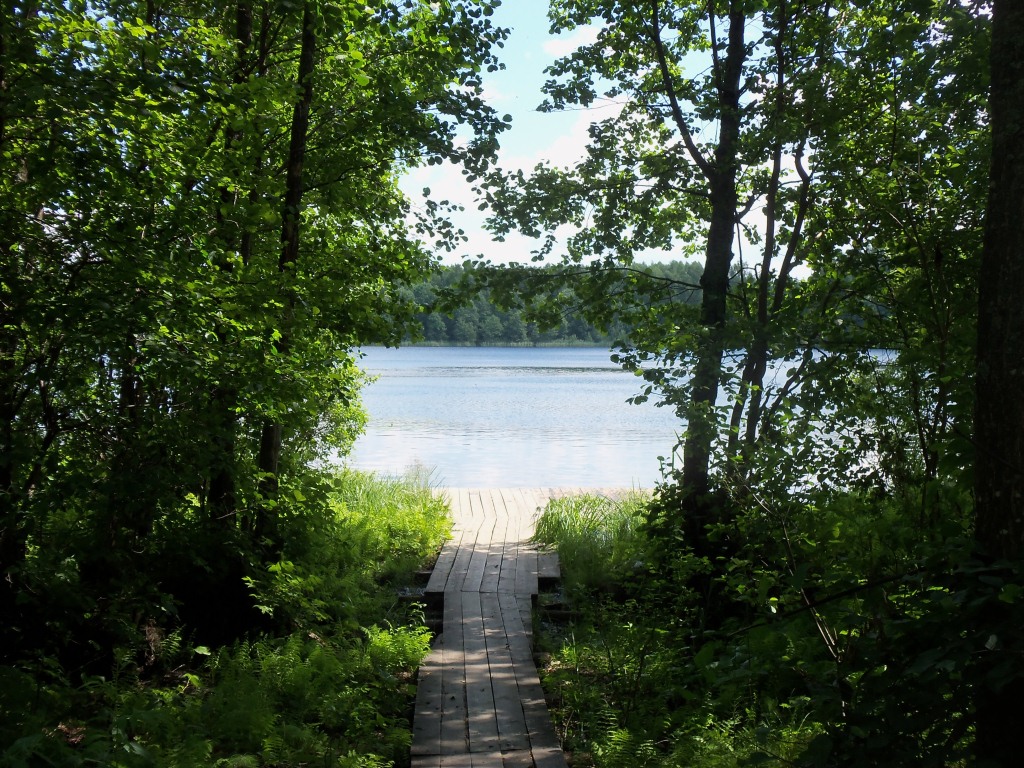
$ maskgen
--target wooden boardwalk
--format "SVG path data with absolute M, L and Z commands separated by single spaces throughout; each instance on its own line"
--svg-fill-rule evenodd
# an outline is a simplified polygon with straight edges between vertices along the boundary
M 420 667 L 413 729 L 412 768 L 566 768 L 566 763 L 548 712 L 532 653 L 532 608 L 540 580 L 557 575 L 557 561 L 553 555 L 540 554 L 529 544 L 537 514 L 551 498 L 583 492 L 578 489 L 445 489 L 454 519 L 453 538 L 443 547 L 426 588 L 426 599 L 444 603 L 442 630 L 424 664 Z

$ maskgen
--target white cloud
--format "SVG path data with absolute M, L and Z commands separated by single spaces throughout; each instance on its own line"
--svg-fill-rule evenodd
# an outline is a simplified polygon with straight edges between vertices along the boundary
M 551 38 L 545 41 L 542 47 L 545 53 L 554 58 L 562 57 L 571 53 L 582 45 L 588 45 L 597 41 L 599 27 L 595 25 L 580 26 L 567 35 Z

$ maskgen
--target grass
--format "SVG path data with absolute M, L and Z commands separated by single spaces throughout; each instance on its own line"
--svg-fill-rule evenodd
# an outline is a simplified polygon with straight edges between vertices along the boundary
M 641 531 L 645 511 L 646 493 L 635 491 L 615 500 L 596 495 L 584 495 L 560 498 L 551 501 L 536 526 L 535 539 L 539 544 L 558 550 L 562 565 L 562 578 L 568 592 L 580 598 L 587 593 L 614 590 L 629 581 L 633 574 L 644 567 L 644 536 Z

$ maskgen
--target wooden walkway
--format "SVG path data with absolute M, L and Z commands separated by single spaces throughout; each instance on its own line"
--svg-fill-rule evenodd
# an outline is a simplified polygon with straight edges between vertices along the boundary
M 557 561 L 553 555 L 540 554 L 529 544 L 537 514 L 551 498 L 576 493 L 580 489 L 445 489 L 454 519 L 453 538 L 443 547 L 426 588 L 426 600 L 444 604 L 442 630 L 424 664 L 420 667 L 413 729 L 412 768 L 566 768 L 566 763 L 548 713 L 532 653 L 532 607 L 541 579 L 557 576 Z

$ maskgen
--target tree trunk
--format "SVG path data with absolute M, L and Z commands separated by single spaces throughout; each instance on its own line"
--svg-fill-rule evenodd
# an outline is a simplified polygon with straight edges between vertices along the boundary
M 236 465 L 236 436 L 238 425 L 235 412 L 238 398 L 237 388 L 230 384 L 214 386 L 210 394 L 211 421 L 210 447 L 212 456 L 208 470 L 210 478 L 207 494 L 210 515 L 215 522 L 227 526 L 233 525 L 237 506 L 235 475 Z M 249 78 L 249 52 L 252 42 L 252 11 L 250 1 L 242 0 L 235 7 L 235 37 L 236 57 L 233 80 L 236 85 L 243 85 Z M 240 232 L 230 231 L 223 210 L 235 204 L 235 193 L 225 184 L 220 189 L 221 204 L 216 215 L 218 226 L 223 231 L 228 250 L 238 249 L 244 264 L 252 247 L 253 235 L 247 230 Z M 242 128 L 228 126 L 225 130 L 225 156 L 229 159 L 234 149 L 242 140 Z M 219 343 L 225 348 L 231 343 L 227 330 L 217 329 Z M 218 266 L 222 272 L 231 273 L 234 267 L 229 259 L 223 259 Z
M 1024 115 L 1024 4 L 1017 0 L 996 0 L 993 7 L 990 110 L 992 133 L 992 157 L 990 194 L 980 274 L 975 417 L 975 489 L 976 541 L 984 556 L 992 560 L 1008 560 L 1019 564 L 1024 548 L 1024 337 Z M 979 765 L 1016 765 L 1022 750 L 1018 713 L 1024 686 L 1019 676 L 997 690 L 980 684 L 976 696 L 976 756 Z M 1001 646 L 986 652 L 994 666 L 1021 649 Z M 992 632 L 1000 641 L 1005 635 Z
M 719 420 L 715 409 L 719 388 L 724 350 L 728 292 L 737 210 L 738 196 L 736 187 L 740 128 L 740 80 L 746 53 L 744 42 L 745 16 L 733 2 L 729 18 L 729 35 L 724 63 L 716 67 L 719 114 L 719 139 L 709 174 L 711 214 L 704 272 L 700 281 L 702 289 L 701 321 L 705 334 L 698 346 L 687 413 L 687 429 L 683 449 L 682 483 L 687 500 L 686 529 L 699 536 L 709 512 L 709 474 L 712 450 Z
M 301 51 L 296 82 L 300 90 L 300 96 L 294 107 L 290 135 L 290 142 L 286 168 L 286 185 L 282 211 L 282 229 L 279 271 L 288 280 L 287 274 L 295 265 L 299 252 L 303 189 L 303 173 L 309 126 L 309 115 L 313 93 L 313 76 L 315 63 L 316 35 L 311 2 L 306 1 L 303 10 Z M 262 426 L 258 466 L 262 477 L 260 486 L 261 494 L 268 498 L 276 493 L 283 434 L 283 425 L 279 422 L 269 421 Z M 290 289 L 286 289 L 285 312 L 281 325 L 281 337 L 277 344 L 279 352 L 286 353 L 288 348 L 290 313 L 295 301 Z M 258 532 L 266 529 L 266 510 L 257 525 Z

